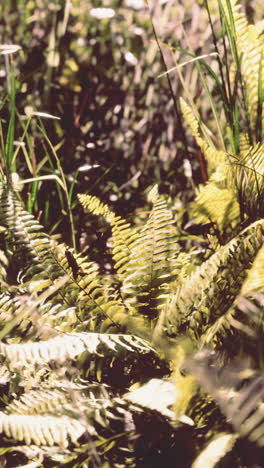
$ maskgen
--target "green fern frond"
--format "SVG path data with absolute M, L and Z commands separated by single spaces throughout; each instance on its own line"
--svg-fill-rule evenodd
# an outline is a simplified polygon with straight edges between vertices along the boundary
M 48 325 L 51 329 L 55 329 L 58 331 L 67 333 L 70 332 L 75 331 L 78 320 L 78 312 L 76 307 L 67 307 L 63 304 L 58 301 L 56 302 L 46 302 L 39 307 L 39 314 L 38 321 L 40 325 Z
M 68 249 L 54 242 L 41 231 L 41 227 L 35 219 L 24 210 L 22 204 L 11 190 L 1 186 L 0 213 L 0 223 L 6 227 L 9 233 L 9 242 L 13 253 L 12 258 L 14 274 L 10 281 L 16 283 L 19 277 L 30 294 L 34 293 L 38 294 L 49 289 L 52 284 L 60 278 L 68 275 L 67 282 L 52 299 L 54 303 L 62 302 L 66 310 L 72 307 L 76 307 L 79 320 L 87 325 L 89 320 L 90 330 L 103 331 L 111 327 L 113 331 L 123 331 L 127 328 L 128 324 L 133 325 L 134 331 L 145 325 L 135 317 L 133 319 L 133 310 L 128 311 L 121 301 L 116 298 L 113 288 L 105 288 L 99 276 L 98 267 L 95 263 L 85 261 Z M 19 267 L 21 263 L 23 270 Z
M 157 411 L 172 420 L 176 420 L 176 414 L 168 408 L 173 406 L 177 398 L 179 396 L 176 387 L 174 383 L 159 379 L 152 379 L 144 385 L 138 389 L 132 390 L 128 393 L 123 396 L 124 399 L 131 402 L 139 405 L 143 407 L 151 409 Z M 192 419 L 186 420 L 191 425 L 194 423 L 190 420 Z M 185 420 L 183 418 L 179 420 Z
M 50 261 L 58 275 L 61 274 L 68 275 L 69 279 L 66 284 L 52 300 L 56 304 L 62 300 L 66 308 L 70 308 L 74 307 L 77 316 L 76 325 L 80 331 L 88 328 L 92 331 L 100 331 L 104 332 L 110 329 L 115 332 L 124 332 L 133 321 L 134 331 L 140 326 L 145 326 L 142 322 L 137 326 L 137 318 L 133 316 L 133 310 L 128 311 L 126 306 L 122 302 L 118 294 L 109 282 L 104 282 L 99 273 L 99 265 L 93 262 L 88 262 L 79 255 L 75 255 L 74 252 L 61 245 L 57 245 L 53 250 L 52 257 Z M 49 269 L 47 273 L 49 277 Z
M 208 163 L 211 175 L 209 180 L 205 186 L 200 187 L 194 203 L 192 205 L 192 213 L 197 222 L 201 223 L 210 221 L 215 223 L 220 232 L 225 230 L 227 226 L 233 226 L 238 223 L 240 216 L 240 209 L 234 185 L 233 179 L 232 168 L 229 161 L 231 160 L 229 155 L 223 151 L 218 150 L 212 147 L 201 137 L 198 123 L 185 101 L 181 97 L 181 107 L 185 120 L 190 127 L 198 145 L 201 149 Z
M 14 314 L 15 310 L 17 310 L 20 305 L 21 305 L 20 298 L 18 295 L 15 295 L 10 292 L 4 291 L 6 292 L 1 293 L 0 298 L 0 315 L 2 323 L 6 322 L 12 318 Z
M 14 445 L 14 439 L 17 443 L 23 441 L 29 446 L 33 444 L 43 449 L 45 455 L 51 455 L 52 460 L 67 461 L 83 468 L 84 459 L 88 464 L 96 454 L 103 467 L 103 461 L 107 461 L 109 466 L 116 466 L 123 462 L 123 466 L 134 466 L 135 458 L 130 456 L 136 451 L 138 458 L 145 457 L 148 452 L 156 451 L 161 455 L 171 448 L 171 439 L 175 437 L 176 431 L 180 432 L 182 427 L 185 438 L 191 435 L 190 427 L 182 421 L 178 422 L 176 428 L 172 426 L 166 417 L 156 409 L 150 409 L 137 403 L 120 398 L 106 399 L 82 401 L 78 406 L 73 403 L 71 411 L 66 405 L 65 412 L 71 412 L 71 418 L 62 414 L 58 417 L 47 415 L 0 414 L 0 428 L 8 438 L 6 444 Z M 160 433 L 158 439 L 153 441 L 152 428 L 159 427 Z M 52 452 L 47 451 L 47 447 L 59 446 L 61 451 L 56 451 L 52 458 Z M 71 454 L 61 449 L 66 449 L 71 447 Z M 59 421 L 66 425 L 62 431 Z M 37 405 L 36 394 L 33 399 Z M 89 443 L 84 442 L 88 437 Z
M 66 414 L 77 409 L 91 416 L 94 411 L 104 412 L 104 408 L 114 405 L 127 405 L 127 410 L 142 412 L 143 408 L 156 411 L 168 418 L 172 422 L 177 419 L 191 425 L 193 424 L 191 420 L 183 417 L 177 418 L 174 412 L 168 408 L 175 403 L 177 392 L 174 384 L 160 379 L 152 379 L 138 389 L 132 390 L 120 397 L 114 395 L 110 387 L 95 383 L 83 385 L 70 383 L 72 384 L 66 386 L 29 391 L 10 403 L 5 409 L 6 414 L 34 415 L 55 414 Z
M 186 278 L 176 293 L 171 295 L 165 309 L 168 333 L 173 334 L 184 331 L 193 332 L 197 338 L 213 323 L 228 310 L 236 296 L 239 292 L 247 273 L 247 269 L 251 267 L 253 261 L 259 249 L 263 243 L 263 234 L 264 222 L 261 220 L 254 223 L 247 228 L 221 248 L 199 267 L 196 270 L 193 274 Z

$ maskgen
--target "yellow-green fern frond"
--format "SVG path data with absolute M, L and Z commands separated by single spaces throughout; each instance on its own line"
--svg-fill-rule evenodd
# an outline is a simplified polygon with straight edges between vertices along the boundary
M 247 273 L 247 271 L 251 266 L 257 253 L 263 242 L 264 221 L 261 220 L 254 223 L 247 228 L 221 248 L 199 267 L 197 268 L 195 272 L 185 279 L 183 283 L 175 294 L 172 294 L 168 301 L 166 308 L 167 329 L 169 333 L 174 334 L 181 332 L 193 332 L 196 337 L 200 337 L 204 330 L 215 322 L 217 318 L 226 312 L 239 292 Z
M 41 227 L 34 217 L 27 213 L 13 191 L 0 185 L 0 223 L 6 227 L 8 232 L 8 242 L 13 253 L 9 262 L 10 266 L 9 270 L 13 272 L 9 282 L 16 284 L 19 279 L 22 283 L 26 292 L 38 295 L 48 291 L 53 283 L 68 274 L 67 281 L 52 298 L 52 302 L 64 305 L 65 310 L 76 307 L 76 324 L 81 322 L 86 329 L 89 323 L 89 330 L 104 331 L 111 327 L 113 331 L 123 332 L 127 329 L 128 323 L 133 326 L 133 330 L 137 332 L 143 324 L 133 317 L 133 309 L 128 311 L 112 287 L 106 287 L 100 277 L 97 264 L 85 260 L 74 254 L 74 252 L 54 242 L 42 232 Z M 117 219 L 116 236 L 117 245 L 123 235 L 124 245 L 130 237 L 118 227 L 119 219 Z M 52 312 L 52 326 L 58 326 L 64 331 L 72 330 L 72 320 L 69 328 L 65 321 L 62 329 L 61 320 L 58 316 L 58 324 L 54 322 L 55 316 Z M 123 247 L 119 245 L 121 252 Z
M 10 292 L 3 292 L 0 296 L 0 312 L 1 326 L 10 321 L 13 317 L 15 312 L 19 307 L 21 305 L 20 298 L 18 295 L 11 294 Z
M 248 154 L 250 150 L 250 144 L 249 135 L 246 133 L 241 132 L 240 135 L 240 139 L 239 148 L 240 154 L 242 158 Z
M 216 402 L 227 419 L 233 426 L 236 432 L 241 436 L 250 440 L 260 447 L 264 447 L 263 400 L 264 402 L 264 377 L 262 372 L 255 371 L 248 366 L 249 363 L 245 359 L 237 360 L 226 366 L 221 365 L 221 356 L 214 351 L 203 350 L 197 353 L 189 363 L 189 368 L 198 380 L 213 397 Z
M 216 319 L 214 323 L 210 326 L 207 329 L 202 335 L 199 340 L 199 349 L 210 346 L 212 348 L 221 346 L 226 339 L 232 341 L 235 327 L 236 329 L 236 320 L 234 317 L 236 313 L 235 309 L 232 305 L 231 308 L 220 317 Z
M 241 295 L 248 295 L 253 292 L 264 292 L 264 246 L 262 246 L 257 255 L 250 270 L 249 271 L 246 279 L 243 284 L 241 291 Z
M 224 188 L 212 179 L 205 185 L 200 187 L 197 195 L 191 207 L 192 208 L 191 212 L 197 222 L 200 223 L 213 222 L 222 233 L 227 227 L 235 227 L 238 223 L 240 219 L 240 209 L 235 192 L 230 188 Z
M 0 224 L 7 228 L 7 237 L 6 241 L 10 246 L 13 252 L 13 257 L 10 259 L 12 268 L 12 277 L 10 279 L 14 284 L 17 282 L 18 268 L 23 277 L 24 282 L 25 278 L 30 278 L 43 270 L 42 258 L 44 254 L 48 255 L 52 245 L 52 240 L 42 232 L 42 227 L 33 216 L 25 211 L 22 204 L 18 199 L 16 194 L 10 188 L 4 187 L 1 183 L 0 188 Z M 20 265 L 23 266 L 22 270 Z
M 264 215 L 263 197 L 264 197 L 264 144 L 258 144 L 249 148 L 249 151 L 240 158 L 232 161 L 232 170 L 234 178 L 234 184 L 236 188 L 240 205 L 242 209 L 251 219 L 255 219 Z
M 70 411 L 70 407 L 74 412 L 74 403 L 78 402 L 78 409 L 87 414 L 88 412 L 92 414 L 94 410 L 101 411 L 105 408 L 113 403 L 117 406 L 122 404 L 120 396 L 115 397 L 111 388 L 102 384 L 98 387 L 95 383 L 83 385 L 77 385 L 72 383 L 66 388 L 50 388 L 28 391 L 16 400 L 12 401 L 5 409 L 6 414 L 30 415 L 65 414 Z M 138 411 L 142 411 L 142 407 L 157 411 L 172 420 L 177 418 L 174 412 L 168 408 L 175 403 L 177 395 L 175 385 L 171 382 L 160 379 L 152 379 L 139 388 L 133 389 L 123 395 L 123 404 L 129 402 L 127 410 L 132 402 L 135 406 L 131 405 L 131 409 L 137 410 L 136 405 L 139 405 Z
M 126 270 L 127 266 L 132 254 L 131 251 L 131 247 L 133 243 L 137 238 L 136 230 L 132 228 L 130 224 L 125 220 L 119 216 L 117 216 L 109 209 L 107 205 L 103 204 L 97 197 L 83 194 L 79 194 L 78 197 L 84 208 L 85 208 L 93 214 L 99 216 L 103 216 L 110 223 L 112 230 L 112 238 L 113 248 L 112 252 L 115 263 L 115 267 L 121 277 L 122 277 Z
M 94 214 L 105 216 L 110 222 L 112 229 L 113 256 L 119 277 L 122 282 L 121 293 L 123 300 L 129 310 L 137 310 L 151 318 L 157 315 L 157 309 L 163 301 L 162 296 L 165 292 L 168 283 L 174 279 L 177 272 L 177 260 L 178 248 L 176 243 L 177 235 L 171 211 L 168 209 L 166 200 L 158 194 L 158 190 L 155 185 L 149 194 L 149 201 L 154 205 L 144 227 L 137 231 L 119 217 L 115 216 L 110 210 L 95 197 L 80 194 L 79 198 L 84 207 Z
M 159 195 L 156 185 L 149 194 L 149 200 L 154 204 L 145 226 L 138 233 L 138 237 L 133 243 L 131 247 L 132 256 L 127 266 L 126 272 L 121 291 L 126 301 L 138 308 L 139 311 L 152 319 L 157 316 L 158 309 L 164 301 L 164 294 L 166 295 L 168 283 L 174 280 L 179 270 L 179 265 L 177 261 L 179 250 L 177 243 L 177 233 L 171 211 L 168 208 L 165 198 Z
M 237 352 L 239 346 L 243 349 L 244 343 L 248 344 L 250 338 L 254 342 L 257 336 L 262 333 L 263 313 L 263 295 L 243 288 L 251 274 L 251 270 L 254 270 L 255 259 L 252 267 L 249 271 L 246 279 L 239 294 L 235 299 L 231 306 L 221 317 L 217 318 L 213 324 L 207 328 L 205 332 L 199 339 L 199 347 L 202 348 L 207 346 L 214 347 L 223 347 L 229 350 L 234 350 L 233 346 L 235 346 Z M 246 336 L 246 342 L 242 339 Z M 251 283 L 251 286 L 255 286 L 256 284 Z M 260 252 L 256 255 L 258 256 Z
M 260 293 L 264 291 L 264 250 L 263 245 L 258 252 L 251 268 L 247 271 L 247 275 L 242 287 L 230 308 L 220 317 L 216 319 L 215 323 L 209 327 L 201 337 L 199 341 L 201 347 L 208 346 L 217 346 L 225 344 L 226 349 L 235 340 L 238 332 L 244 334 L 254 340 L 262 328 L 263 316 L 263 295 Z
M 0 431 L 5 438 L 5 445 L 12 448 L 17 443 L 17 450 L 24 452 L 23 442 L 28 445 L 28 454 L 32 444 L 35 447 L 34 454 L 39 453 L 46 457 L 54 463 L 68 463 L 72 466 L 80 467 L 89 466 L 92 457 L 96 455 L 102 466 L 134 466 L 134 452 L 139 450 L 139 457 L 145 455 L 145 445 L 153 450 L 165 450 L 170 447 L 170 441 L 174 434 L 176 428 L 180 432 L 182 427 L 184 436 L 191 435 L 190 418 L 177 418 L 174 428 L 169 419 L 171 411 L 165 409 L 171 400 L 171 395 L 174 389 L 167 388 L 172 385 L 162 381 L 152 380 L 146 386 L 155 389 L 160 404 L 155 403 L 153 409 L 150 401 L 143 400 L 143 404 L 137 402 L 138 399 L 142 400 L 142 396 L 137 396 L 130 400 L 127 394 L 125 398 L 99 399 L 83 401 L 77 407 L 73 401 L 71 412 L 66 404 L 65 412 L 69 411 L 70 415 L 61 415 L 57 417 L 50 415 L 6 414 L 0 412 Z M 153 441 L 152 427 L 159 427 L 160 433 L 158 440 Z M 52 447 L 60 449 L 53 452 L 48 449 Z M 39 392 L 39 397 L 48 398 Z
M 91 331 L 105 331 L 110 328 L 114 331 L 125 331 L 129 323 L 133 322 L 135 331 L 137 320 L 133 318 L 133 310 L 128 311 L 116 293 L 111 284 L 104 284 L 99 272 L 99 268 L 96 263 L 88 261 L 64 246 L 57 244 L 50 251 L 48 255 L 43 256 L 43 264 L 48 264 L 44 274 L 49 278 L 45 281 L 30 281 L 24 285 L 30 289 L 34 286 L 35 290 L 44 287 L 49 288 L 49 281 L 53 281 L 63 275 L 68 275 L 66 284 L 53 296 L 52 300 L 54 307 L 50 308 L 49 315 L 53 325 L 57 327 L 62 331 L 73 331 L 74 325 L 79 327 L 79 331 L 87 330 L 87 326 Z M 68 310 L 74 311 L 68 321 L 61 320 L 64 308 L 66 316 Z M 55 309 L 56 306 L 58 314 L 54 314 Z M 45 314 L 44 320 L 49 317 Z M 75 316 L 75 324 L 73 321 Z
M 224 151 L 218 150 L 212 147 L 202 138 L 199 124 L 197 120 L 193 114 L 190 108 L 181 96 L 180 101 L 181 109 L 185 120 L 188 125 L 189 126 L 196 141 L 198 146 L 200 147 L 206 159 L 210 172 L 216 169 L 220 164 L 228 162 L 227 156 Z

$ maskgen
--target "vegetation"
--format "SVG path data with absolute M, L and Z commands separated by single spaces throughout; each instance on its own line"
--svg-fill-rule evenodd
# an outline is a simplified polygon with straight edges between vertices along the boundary
M 264 169 L 263 119 L 264 79 L 262 72 L 264 23 L 253 16 L 249 6 L 245 12 L 236 0 L 207 1 L 195 7 L 212 39 L 203 41 L 204 50 L 194 50 L 194 40 L 188 40 L 182 25 L 182 44 L 169 44 L 155 25 L 155 16 L 162 12 L 168 25 L 182 9 L 149 5 L 138 12 L 135 6 L 110 5 L 114 8 L 88 10 L 83 1 L 49 3 L 49 12 L 45 0 L 26 2 L 19 0 L 0 5 L 4 42 L 0 49 L 5 66 L 1 114 L 0 249 L 0 465 L 10 467 L 173 467 L 190 468 L 255 467 L 264 465 L 263 397 L 264 328 L 263 323 L 264 291 L 263 269 L 264 251 L 263 173 Z M 31 42 L 31 60 L 20 44 L 21 39 Z M 90 180 L 89 191 L 84 173 L 101 169 Z M 152 35 L 153 40 L 145 55 L 140 51 Z M 203 85 L 190 93 L 189 84 L 194 81 Z M 131 15 L 124 20 L 123 7 Z M 115 14 L 121 18 L 110 23 Z M 189 32 L 194 25 L 186 23 Z M 176 100 L 175 83 L 179 94 Z

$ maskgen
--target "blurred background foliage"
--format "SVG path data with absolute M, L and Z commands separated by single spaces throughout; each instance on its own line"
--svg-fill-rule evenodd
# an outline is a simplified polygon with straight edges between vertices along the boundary
M 193 199 L 195 187 L 207 178 L 203 157 L 190 134 L 186 134 L 180 113 L 178 98 L 190 93 L 204 121 L 208 123 L 217 144 L 217 134 L 209 102 L 195 62 L 180 67 L 181 75 L 174 70 L 169 75 L 174 96 L 173 100 L 166 75 L 160 76 L 165 71 L 164 60 L 168 69 L 191 59 L 184 51 L 197 55 L 210 54 L 214 49 L 206 10 L 201 1 L 151 0 L 148 4 L 142 0 L 105 0 L 103 6 L 106 10 L 102 13 L 100 1 L 74 0 L 7 0 L 0 5 L 0 40 L 2 44 L 18 44 L 22 49 L 15 57 L 17 121 L 16 140 L 21 139 L 28 117 L 34 111 L 49 113 L 61 119 L 43 119 L 48 137 L 56 151 L 68 185 L 75 224 L 77 245 L 83 250 L 89 245 L 92 254 L 102 250 L 107 227 L 89 218 L 90 229 L 87 233 L 87 221 L 76 201 L 76 193 L 83 192 L 98 196 L 119 214 L 128 217 L 137 210 L 142 220 L 147 209 L 145 191 L 158 182 L 161 193 L 168 193 L 172 198 L 179 226 L 184 226 L 188 220 L 187 203 Z M 40 220 L 51 233 L 60 232 L 66 241 L 70 242 L 69 220 L 65 202 L 57 184 L 48 180 L 24 186 L 22 195 L 27 202 L 29 210 L 38 215 Z M 42 175 L 59 174 L 58 166 L 36 120 L 32 119 L 23 144 L 19 150 L 24 157 L 18 158 L 18 172 L 22 179 Z M 2 101 L 0 113 L 3 129 L 7 127 L 9 115 L 8 91 L 9 61 L 1 57 L 0 78 L 0 90 Z M 246 2 L 245 7 L 249 17 L 256 19 L 255 10 L 260 18 L 264 11 L 263 2 L 258 0 Z M 219 16 L 216 1 L 208 0 L 212 16 L 217 24 Z M 221 114 L 221 99 L 217 100 L 217 92 L 212 81 L 212 94 Z M 216 57 L 209 55 L 206 59 L 212 68 L 216 67 Z M 160 43 L 161 55 L 153 29 L 153 23 Z

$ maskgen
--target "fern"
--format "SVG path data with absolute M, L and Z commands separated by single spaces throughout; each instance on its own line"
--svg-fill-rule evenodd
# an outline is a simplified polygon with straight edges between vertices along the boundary
M 263 330 L 262 324 L 263 320 L 263 245 L 258 252 L 251 267 L 248 272 L 239 294 L 229 309 L 211 325 L 201 337 L 200 342 L 201 346 L 212 344 L 219 346 L 221 342 L 225 342 L 225 347 L 228 348 L 228 342 L 233 342 L 237 331 L 247 336 L 247 343 L 249 336 L 254 342 L 257 335 L 260 341 Z M 243 339 L 241 345 L 243 344 Z
M 39 223 L 26 211 L 18 194 L 8 184 L 0 183 L 0 316 L 1 320 L 0 339 L 0 453 L 8 467 L 15 451 L 40 466 L 64 466 L 79 468 L 90 466 L 118 467 L 175 466 L 198 468 L 205 465 L 248 466 L 239 451 L 239 444 L 249 442 L 263 450 L 264 442 L 263 408 L 264 394 L 263 362 L 263 215 L 263 79 L 262 72 L 264 23 L 249 25 L 236 0 L 219 2 L 223 32 L 228 34 L 234 64 L 221 89 L 231 145 L 231 152 L 223 136 L 221 151 L 214 146 L 217 142 L 185 102 L 181 100 L 182 113 L 206 160 L 209 177 L 206 185 L 197 189 L 196 198 L 178 218 L 213 225 L 215 236 L 208 248 L 208 239 L 194 238 L 176 226 L 174 213 L 166 197 L 159 194 L 157 185 L 149 191 L 148 202 L 151 206 L 146 222 L 133 224 L 118 216 L 96 197 L 82 194 L 78 199 L 90 214 L 104 218 L 110 225 L 112 234 L 110 245 L 115 275 L 104 274 L 97 264 L 44 233 Z M 223 62 L 230 60 L 227 49 Z
M 168 334 L 175 334 L 188 330 L 198 336 L 213 322 L 230 307 L 232 303 L 239 291 L 246 276 L 246 269 L 250 267 L 259 249 L 263 242 L 263 221 L 261 220 L 254 223 L 220 249 L 199 267 L 196 270 L 190 277 L 187 277 L 177 291 L 170 296 L 165 309 Z
M 37 414 L 62 414 L 71 409 L 75 408 L 78 401 L 78 409 L 81 405 L 86 405 L 86 409 L 92 412 L 94 408 L 100 409 L 104 399 L 108 404 L 113 398 L 115 394 L 112 388 L 102 383 L 93 382 L 88 383 L 80 379 L 74 383 L 69 381 L 62 382 L 58 382 L 57 387 L 53 379 L 49 382 L 43 382 L 42 389 L 32 389 L 23 393 L 20 397 L 13 401 L 5 407 L 5 414 L 26 414 L 30 415 Z
M 212 177 L 208 183 L 204 186 L 199 187 L 199 188 L 195 201 L 192 205 L 192 209 L 191 214 L 194 216 L 197 223 L 205 223 L 209 221 L 214 223 L 221 232 L 221 233 L 232 230 L 230 228 L 238 225 L 240 218 L 240 210 L 238 202 L 236 198 L 236 194 L 232 189 L 219 186 L 219 183 Z
M 264 212 L 263 209 L 264 183 L 264 145 L 258 144 L 253 147 L 250 147 L 247 153 L 246 153 L 234 162 L 232 162 L 232 166 L 234 177 L 234 182 L 243 211 L 251 219 L 255 219 L 258 217 L 262 217 Z
M 204 468 L 205 466 L 208 468 L 213 468 L 230 452 L 231 452 L 234 445 L 236 441 L 238 436 L 236 434 L 222 433 L 209 442 L 207 446 L 197 458 L 193 463 L 192 468 Z
M 211 173 L 222 164 L 227 164 L 228 160 L 227 154 L 221 150 L 217 150 L 210 145 L 205 140 L 201 135 L 199 123 L 193 114 L 190 108 L 181 96 L 180 100 L 181 108 L 184 117 L 187 124 L 190 128 L 195 139 L 198 145 L 201 149 L 205 157 Z
M 162 296 L 167 293 L 167 284 L 175 278 L 179 270 L 179 265 L 177 262 L 177 254 L 179 253 L 176 242 L 177 238 L 177 234 L 173 224 L 172 214 L 168 209 L 165 201 L 158 194 L 157 187 L 154 187 L 149 195 L 149 199 L 153 204 L 153 208 L 146 224 L 139 234 L 138 238 L 134 243 L 132 247 L 132 257 L 127 267 L 126 276 L 123 282 L 122 293 L 133 303 L 137 296 L 139 311 L 151 318 L 155 318 L 157 314 L 157 310 L 164 300 Z
M 65 334 L 44 342 L 40 342 L 13 344 L 8 345 L 0 342 L 0 353 L 8 359 L 11 365 L 18 367 L 25 366 L 29 364 L 35 364 L 42 365 L 52 360 L 64 362 L 68 359 L 72 359 L 84 352 L 101 355 L 105 346 L 108 350 L 114 352 L 123 352 L 122 351 L 137 353 L 152 353 L 153 349 L 145 342 L 139 338 L 128 335 L 117 335 L 89 333 L 72 333 L 70 334 Z
M 200 266 L 185 266 L 187 258 L 195 263 L 195 255 L 182 253 L 177 243 L 178 237 L 172 214 L 165 199 L 159 195 L 156 187 L 149 193 L 153 207 L 144 227 L 133 228 L 118 218 L 96 199 L 82 197 L 83 202 L 95 214 L 107 216 L 112 227 L 112 248 L 119 286 L 116 290 L 111 279 L 103 279 L 96 264 L 75 254 L 72 250 L 47 238 L 46 244 L 39 248 L 31 245 L 32 238 L 39 239 L 32 220 L 27 228 L 25 211 L 21 211 L 23 229 L 19 230 L 10 216 L 6 225 L 10 230 L 9 251 L 18 252 L 20 248 L 19 236 L 27 234 L 26 248 L 22 242 L 21 250 L 27 259 L 35 258 L 34 264 L 25 269 L 22 284 L 15 284 L 8 294 L 4 288 L 0 301 L 4 321 L 3 334 L 7 342 L 0 342 L 0 352 L 6 371 L 11 373 L 16 400 L 7 392 L 2 413 L 2 436 L 6 438 L 8 447 L 21 446 L 22 454 L 25 449 L 22 444 L 35 445 L 46 462 L 62 460 L 66 463 L 82 466 L 97 457 L 115 464 L 117 459 L 126 466 L 135 466 L 131 456 L 124 456 L 124 447 L 148 464 L 149 451 L 141 448 L 140 442 L 135 446 L 134 432 L 146 445 L 148 429 L 142 429 L 141 420 L 150 421 L 147 427 L 161 425 L 164 429 L 165 438 L 155 443 L 155 449 L 163 453 L 174 449 L 170 442 L 186 431 L 188 441 L 192 438 L 193 425 L 201 433 L 201 440 L 208 441 L 203 435 L 203 427 L 226 429 L 215 404 L 200 399 L 197 412 L 188 410 L 184 415 L 182 395 L 176 402 L 178 387 L 173 383 L 156 379 L 169 373 L 169 366 L 148 342 L 132 334 L 119 333 L 119 326 L 140 331 L 140 323 L 144 326 L 158 317 L 164 318 L 168 336 L 186 333 L 195 338 L 199 348 L 209 343 L 220 348 L 230 334 L 245 332 L 237 326 L 241 321 L 237 296 L 245 279 L 246 291 L 256 288 L 256 280 L 252 279 L 261 269 L 261 256 L 263 240 L 263 220 L 256 221 L 222 247 Z M 127 393 L 127 387 L 144 378 L 148 382 L 139 389 Z M 70 375 L 83 379 L 81 385 L 78 381 L 66 383 Z M 248 322 L 252 338 L 257 327 Z M 207 417 L 199 419 L 203 407 L 207 409 Z M 174 404 L 178 417 L 170 408 Z M 30 424 L 32 428 L 26 438 L 26 433 Z M 216 414 L 216 424 L 211 422 Z M 164 347 L 166 354 L 169 340 Z M 252 265 L 252 273 L 246 274 Z
M 122 296 L 125 303 L 129 308 L 135 308 L 143 314 L 150 318 L 155 318 L 157 314 L 157 308 L 164 300 L 162 296 L 167 293 L 167 283 L 175 277 L 179 269 L 179 263 L 177 263 L 177 255 L 178 251 L 176 242 L 177 234 L 173 226 L 172 213 L 168 210 L 166 202 L 158 193 L 157 187 L 154 187 L 149 195 L 149 200 L 153 203 L 153 207 L 146 225 L 138 233 L 118 217 L 116 217 L 103 205 L 95 197 L 91 197 L 84 195 L 80 195 L 79 198 L 83 205 L 93 213 L 107 216 L 112 227 L 113 257 L 115 261 L 115 266 L 122 282 L 121 291 Z
M 96 197 L 82 194 L 79 194 L 78 197 L 81 204 L 93 214 L 98 216 L 102 216 L 110 223 L 112 230 L 113 254 L 113 259 L 115 263 L 115 267 L 121 277 L 126 270 L 129 260 L 132 256 L 132 245 L 138 237 L 136 230 L 132 228 L 130 224 L 120 217 L 115 215 L 111 210 Z
M 70 442 L 76 444 L 79 437 L 84 433 L 85 429 L 83 425 L 79 421 L 63 416 L 58 417 L 46 416 L 14 415 L 5 415 L 4 413 L 0 413 L 0 433 L 4 433 L 7 438 L 12 439 L 18 442 L 23 442 L 29 445 L 35 444 L 36 445 L 51 446 L 56 445 L 67 448 Z M 95 432 L 92 427 L 90 427 L 91 433 Z
M 196 375 L 198 379 L 213 396 L 224 413 L 227 419 L 231 422 L 235 429 L 241 436 L 245 437 L 254 442 L 260 447 L 264 447 L 264 436 L 263 413 L 262 409 L 263 405 L 262 401 L 264 396 L 264 379 L 262 374 L 246 367 L 246 362 L 238 361 L 231 364 L 227 367 L 222 367 L 220 363 L 221 359 L 215 352 L 211 352 L 205 350 L 196 354 L 189 364 L 192 373 Z

